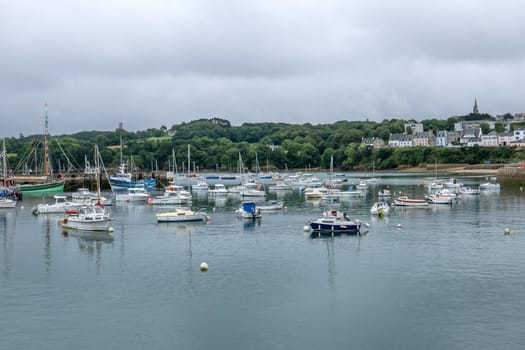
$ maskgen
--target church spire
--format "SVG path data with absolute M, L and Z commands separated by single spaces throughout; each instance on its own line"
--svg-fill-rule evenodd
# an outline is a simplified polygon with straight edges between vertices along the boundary
M 477 98 L 475 98 L 475 100 L 473 108 L 473 114 L 479 114 L 479 111 L 477 103 Z

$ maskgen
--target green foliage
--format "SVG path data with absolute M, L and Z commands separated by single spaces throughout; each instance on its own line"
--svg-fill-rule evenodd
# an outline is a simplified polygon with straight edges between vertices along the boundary
M 436 161 L 440 163 L 463 163 L 502 162 L 514 160 L 521 154 L 509 147 L 486 148 L 482 147 L 448 148 L 429 147 L 389 148 L 376 149 L 362 144 L 362 139 L 374 137 L 388 141 L 391 133 L 403 133 L 406 121 L 401 119 L 386 119 L 379 123 L 371 121 L 341 121 L 331 124 L 246 123 L 239 126 L 233 126 L 226 120 L 212 117 L 174 125 L 169 129 L 165 126 L 134 132 L 118 129 L 114 131 L 87 131 L 54 137 L 52 143 L 54 165 L 77 169 L 83 167 L 85 157 L 92 161 L 94 144 L 98 144 L 106 166 L 115 169 L 120 162 L 120 140 L 122 136 L 124 160 L 129 161 L 132 156 L 137 169 L 149 169 L 155 166 L 165 170 L 172 161 L 172 150 L 174 150 L 179 168 L 184 164 L 187 170 L 187 149 L 190 144 L 192 162 L 200 169 L 234 171 L 238 168 L 239 152 L 247 169 L 256 170 L 258 161 L 260 168 L 282 169 L 287 168 L 303 169 L 313 167 L 329 168 L 332 157 L 335 167 L 340 169 L 371 168 L 374 164 L 377 169 L 391 169 L 400 165 L 413 166 Z M 22 136 L 6 139 L 11 167 L 20 170 L 32 160 L 28 155 L 36 144 L 42 140 L 41 136 Z M 431 119 L 422 121 L 425 130 L 452 130 L 457 122 L 471 118 L 484 119 L 486 115 L 453 116 L 445 120 Z M 505 126 L 500 123 L 495 125 L 495 131 L 502 132 Z M 482 123 L 483 132 L 487 134 L 488 123 Z

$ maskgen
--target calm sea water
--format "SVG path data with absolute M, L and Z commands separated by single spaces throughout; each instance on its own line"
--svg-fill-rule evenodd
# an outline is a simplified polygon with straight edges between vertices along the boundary
M 382 186 L 421 198 L 424 194 L 423 177 L 384 177 L 382 183 L 371 188 L 366 197 L 341 203 L 341 207 L 351 215 L 368 221 L 371 225 L 362 235 L 312 239 L 302 230 L 307 220 L 321 216 L 322 204 L 304 201 L 296 191 L 283 196 L 287 209 L 281 212 L 264 214 L 260 222 L 248 224 L 238 220 L 234 212 L 240 203 L 236 198 L 214 201 L 202 197 L 194 201 L 194 208 L 207 210 L 212 218 L 209 224 L 156 224 L 154 213 L 157 209 L 142 205 L 113 205 L 114 229 L 113 235 L 64 232 L 58 222 L 60 215 L 32 215 L 30 209 L 43 198 L 26 197 L 16 210 L 0 210 L 0 338 L 3 349 L 315 349 L 521 349 L 525 347 L 525 237 L 524 224 L 525 196 L 518 187 L 504 187 L 502 191 L 463 199 L 451 206 L 436 206 L 427 210 L 394 208 L 383 220 L 370 217 L 369 210 Z M 465 178 L 459 180 L 471 184 L 484 182 L 486 178 Z M 199 271 L 200 262 L 208 262 L 209 272 Z M 506 227 L 512 231 L 508 237 L 502 233 Z

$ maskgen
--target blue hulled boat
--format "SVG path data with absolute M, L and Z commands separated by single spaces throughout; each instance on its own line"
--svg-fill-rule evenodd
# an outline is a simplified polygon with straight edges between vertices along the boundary
M 308 224 L 312 231 L 318 233 L 349 233 L 354 232 L 356 233 L 360 231 L 362 225 L 367 225 L 363 221 L 356 219 L 351 221 L 346 215 L 346 213 L 342 213 L 336 210 L 329 210 L 324 213 L 323 217 L 315 220 L 311 220 Z

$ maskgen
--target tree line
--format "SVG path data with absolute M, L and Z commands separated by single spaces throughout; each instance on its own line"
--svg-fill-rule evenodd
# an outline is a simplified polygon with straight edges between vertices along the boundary
M 380 138 L 387 142 L 391 133 L 403 133 L 405 124 L 415 120 L 386 119 L 381 122 L 365 121 L 342 121 L 326 124 L 250 123 L 234 126 L 226 119 L 212 118 L 174 124 L 170 129 L 165 126 L 134 132 L 118 129 L 111 131 L 84 131 L 68 135 L 53 136 L 50 141 L 54 169 L 84 169 L 84 159 L 92 160 L 94 143 L 98 145 L 106 168 L 115 169 L 120 162 L 120 140 L 122 139 L 122 151 L 125 161 L 132 159 L 137 168 L 144 170 L 168 169 L 168 165 L 173 163 L 173 150 L 180 170 L 183 164 L 187 170 L 187 150 L 190 145 L 191 162 L 197 170 L 235 171 L 238 167 L 239 154 L 241 153 L 244 167 L 254 171 L 258 166 L 261 170 L 324 168 L 329 168 L 332 160 L 337 169 L 368 169 L 374 166 L 378 169 L 391 169 L 401 166 L 415 166 L 426 163 L 463 163 L 472 164 L 509 162 L 523 159 L 521 150 L 508 147 L 471 147 L 449 148 L 435 147 L 385 148 L 375 149 L 362 143 L 363 138 Z M 21 173 L 24 169 L 37 167 L 37 156 L 31 152 L 43 143 L 41 135 L 25 136 L 21 135 L 17 138 L 5 138 L 9 159 L 9 168 Z M 454 123 L 474 117 L 468 115 L 443 119 L 431 119 L 422 121 L 425 130 L 453 130 Z M 487 114 L 480 118 L 491 118 Z

